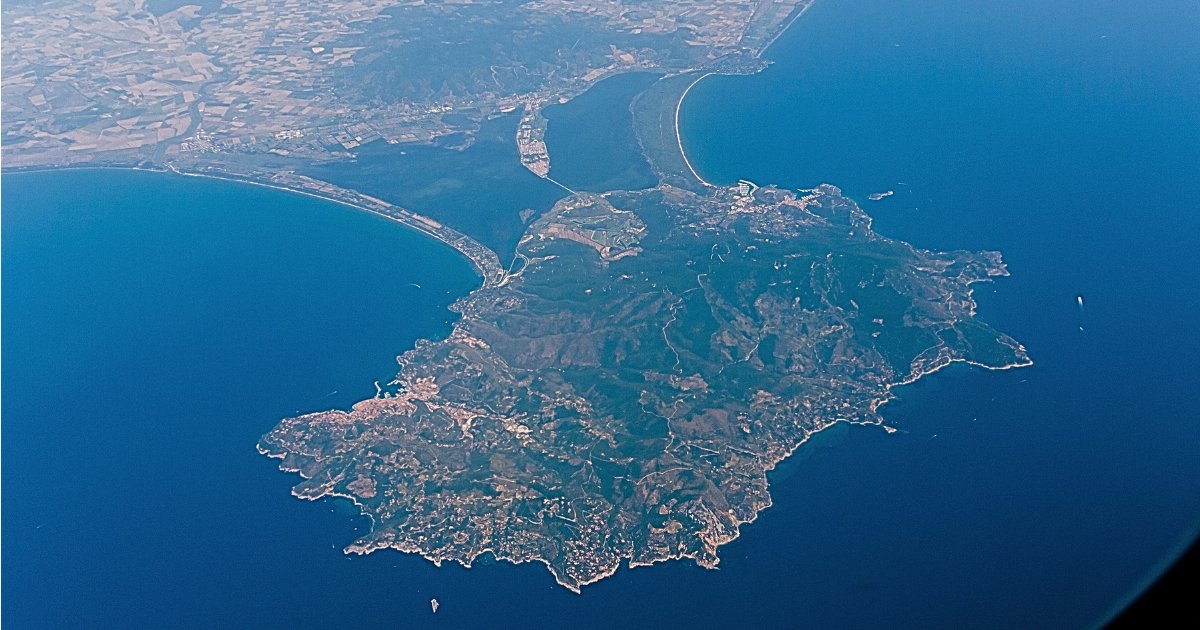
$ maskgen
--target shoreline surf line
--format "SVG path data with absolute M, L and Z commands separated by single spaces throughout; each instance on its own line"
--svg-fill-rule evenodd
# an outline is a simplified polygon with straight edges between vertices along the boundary
M 249 175 L 230 173 L 217 174 L 179 169 L 176 165 L 170 163 L 160 166 L 104 165 L 20 167 L 0 170 L 1 175 L 18 175 L 24 173 L 39 173 L 96 170 L 117 170 L 138 171 L 214 180 L 254 186 L 303 196 L 322 201 L 336 204 L 385 219 L 446 245 L 465 259 L 481 278 L 486 286 L 493 281 L 484 265 L 450 240 L 421 225 L 428 218 L 387 202 L 388 206 L 403 212 L 408 216 L 394 216 L 355 201 L 327 195 L 314 191 L 295 187 L 273 180 L 261 180 Z M 458 240 L 465 239 L 495 255 L 492 251 L 468 236 L 456 230 Z M 361 194 L 354 190 L 337 187 L 353 194 Z M 322 183 L 330 183 L 313 179 Z
M 714 74 L 722 74 L 714 71 L 710 71 L 703 74 L 690 84 L 681 94 L 676 106 L 674 126 L 678 149 L 684 162 L 692 176 L 703 185 L 709 187 L 718 187 L 701 177 L 692 164 L 686 153 L 683 145 L 679 122 L 681 108 L 685 99 L 694 86 L 704 79 Z M 753 55 L 756 59 L 760 58 L 778 39 L 791 29 L 798 20 L 812 7 L 816 0 L 812 0 L 803 5 L 779 31 L 772 37 L 770 41 Z
M 683 161 L 694 178 L 703 185 L 709 187 L 717 187 L 699 175 L 691 163 L 683 146 L 679 122 L 681 108 L 684 101 L 688 94 L 694 86 L 707 77 L 717 73 L 715 72 L 706 72 L 691 83 L 681 94 L 676 106 L 674 125 L 678 148 Z
M 801 17 L 815 4 L 816 0 L 811 0 L 806 4 L 797 12 L 792 17 L 783 28 L 782 28 L 773 36 L 769 42 L 758 51 L 754 53 L 754 58 L 759 58 L 782 36 L 794 25 L 797 20 Z

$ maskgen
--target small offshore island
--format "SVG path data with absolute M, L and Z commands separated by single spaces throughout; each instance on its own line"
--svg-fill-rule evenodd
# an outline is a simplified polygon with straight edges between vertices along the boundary
M 831 184 L 795 191 L 743 181 L 730 188 L 704 182 L 688 162 L 677 127 L 681 100 L 706 75 L 758 72 L 763 51 L 811 5 L 811 0 L 705 3 L 656 0 L 636 9 L 611 3 L 530 2 L 515 16 L 482 4 L 459 7 L 369 1 L 339 4 L 325 12 L 287 0 L 257 0 L 253 11 L 192 5 L 155 10 L 139 0 L 122 0 L 101 7 L 56 0 L 45 17 L 20 7 L 6 14 L 17 41 L 56 41 L 64 27 L 79 41 L 126 39 L 139 50 L 71 59 L 81 51 L 6 47 L 6 66 L 20 71 L 4 84 L 6 159 L 11 167 L 120 166 L 231 179 L 318 196 L 394 219 L 450 245 L 472 261 L 482 286 L 452 305 L 461 317 L 445 340 L 423 340 L 399 357 L 401 370 L 389 389 L 352 407 L 287 418 L 261 438 L 257 449 L 304 479 L 292 491 L 304 500 L 330 496 L 350 498 L 372 521 L 371 531 L 344 550 L 361 554 L 389 548 L 468 566 L 485 553 L 512 562 L 543 562 L 561 585 L 576 592 L 619 569 L 684 557 L 715 568 L 719 550 L 771 503 L 767 474 L 814 434 L 839 422 L 883 425 L 879 410 L 894 389 L 957 361 L 999 370 L 1031 363 L 1022 344 L 976 319 L 971 285 L 1008 274 L 997 252 L 929 252 L 873 233 L 869 216 Z M 404 208 L 395 190 L 367 194 L 331 163 L 385 181 L 395 170 L 388 154 L 357 150 L 368 143 L 468 148 L 487 123 L 513 114 L 516 163 L 567 192 L 547 211 L 523 210 L 510 239 L 487 225 L 514 217 L 471 217 Z M 663 75 L 630 105 L 634 135 L 659 183 L 639 191 L 576 192 L 553 180 L 542 105 L 568 101 L 605 76 L 638 70 Z M 441 63 L 438 42 L 446 30 L 504 42 L 454 67 Z M 396 41 L 419 49 L 401 82 L 390 65 Z M 277 32 L 273 15 L 294 13 L 288 33 Z M 162 54 L 178 61 L 164 72 Z

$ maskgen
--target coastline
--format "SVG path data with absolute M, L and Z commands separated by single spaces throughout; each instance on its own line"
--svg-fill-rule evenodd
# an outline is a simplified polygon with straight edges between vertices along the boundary
M 129 170 L 216 180 L 271 189 L 336 204 L 387 219 L 448 246 L 467 259 L 482 281 L 482 288 L 498 282 L 503 273 L 495 253 L 470 237 L 431 219 L 378 199 L 368 198 L 382 207 L 377 208 L 360 202 L 286 184 L 273 179 L 264 181 L 253 176 L 230 173 L 219 174 L 181 169 L 172 164 L 161 167 L 153 167 L 133 165 L 81 165 L 21 167 L 0 170 L 2 175 L 93 170 Z M 318 180 L 305 177 L 304 179 L 348 195 L 366 197 L 360 193 Z
M 700 176 L 691 163 L 684 148 L 679 123 L 680 113 L 683 103 L 687 96 L 694 86 L 704 79 L 718 73 L 714 72 L 706 72 L 693 81 L 681 94 L 675 108 L 674 121 L 674 127 L 677 145 L 681 156 L 684 162 L 691 174 L 698 182 L 707 187 L 715 187 L 715 185 Z
M 1188 315 L 1200 283 L 1188 264 L 1200 218 L 1178 202 L 1200 186 L 1184 165 L 1200 148 L 1200 126 L 1187 126 L 1187 95 L 1200 96 L 1200 53 L 1178 12 L 1163 6 L 1006 6 L 942 2 L 919 6 L 821 3 L 761 54 L 769 73 L 714 80 L 697 92 L 686 122 L 691 167 L 707 169 L 718 189 L 701 186 L 684 165 L 673 118 L 683 90 L 712 68 L 694 60 L 692 74 L 665 83 L 638 119 L 678 189 L 738 199 L 737 180 L 794 190 L 834 181 L 872 217 L 871 230 L 935 254 L 1000 250 L 1012 276 L 975 283 L 971 310 L 958 283 L 955 309 L 1025 345 L 1033 365 L 1017 370 L 1012 352 L 962 316 L 958 325 L 986 364 L 933 365 L 937 347 L 923 356 L 926 371 L 900 384 L 916 351 L 940 344 L 932 335 L 892 352 L 891 396 L 870 387 L 850 356 L 837 389 L 856 388 L 855 413 L 828 406 L 812 433 L 767 475 L 770 503 L 721 548 L 715 571 L 685 559 L 619 567 L 587 586 L 553 576 L 546 561 L 452 560 L 455 549 L 510 546 L 507 541 L 455 543 L 449 534 L 475 526 L 421 515 L 399 528 L 438 540 L 430 557 L 386 547 L 364 556 L 346 548 L 390 521 L 377 507 L 389 486 L 417 495 L 433 488 L 378 472 L 375 498 L 350 467 L 326 499 L 295 496 L 331 478 L 301 457 L 288 462 L 315 478 L 281 470 L 261 436 L 285 419 L 398 392 L 396 355 L 425 340 L 443 339 L 463 314 L 447 310 L 530 288 L 539 256 L 489 239 L 493 216 L 507 238 L 543 215 L 538 202 L 562 192 L 514 166 L 509 119 L 483 127 L 496 143 L 464 150 L 407 143 L 358 149 L 361 164 L 237 151 L 164 156 L 189 169 L 214 164 L 263 178 L 283 168 L 374 195 L 469 233 L 502 256 L 508 283 L 486 290 L 455 253 L 357 210 L 264 190 L 156 175 L 97 171 L 4 178 L 11 337 L 10 405 L 12 500 L 10 569 L 36 578 L 11 583 L 13 626 L 74 619 L 98 628 L 134 625 L 571 626 L 579 628 L 885 627 L 892 624 L 1104 626 L 1130 605 L 1200 538 L 1200 423 L 1191 422 L 1186 371 L 1200 344 Z M 609 122 L 626 115 L 624 94 L 651 80 L 616 75 L 562 109 L 584 116 L 551 124 L 554 177 L 584 192 L 643 153 Z M 744 450 L 715 449 L 685 412 L 655 403 L 636 437 L 681 436 L 667 445 L 697 462 L 744 463 Z M 870 276 L 861 288 L 843 272 L 839 288 L 864 307 L 849 322 L 865 342 L 911 339 L 894 300 L 874 323 L 876 305 L 862 295 L 889 295 L 887 278 Z M 734 283 L 747 273 L 684 241 L 694 265 L 642 265 L 666 247 L 610 264 L 614 275 L 635 264 L 692 288 L 691 269 L 721 270 Z M 585 515 L 528 501 L 508 526 L 575 538 Z M 756 253 L 752 272 L 805 301 L 809 262 L 798 255 L 780 270 Z M 507 457 L 493 473 L 467 474 L 444 495 L 517 491 Z M 546 303 L 541 315 L 608 301 L 596 282 L 545 283 L 571 303 Z M 747 360 L 724 371 L 751 381 L 759 360 L 780 367 L 790 353 L 788 325 Z M 844 246 L 791 221 L 797 240 L 781 242 L 781 253 L 840 251 Z M 683 354 L 711 329 L 684 327 L 692 314 L 681 309 L 665 339 Z M 669 369 L 676 358 L 656 335 L 671 315 L 646 308 L 654 323 L 642 337 L 661 349 L 644 363 Z M 33 165 L 4 160 L 3 173 L 86 167 L 74 152 Z M 668 490 L 700 479 L 667 472 L 634 488 L 669 502 Z M 146 153 L 90 162 L 161 172 L 164 162 Z M 491 424 L 463 417 L 433 436 L 448 445 L 465 424 L 477 438 Z M 989 263 L 946 267 L 947 277 L 980 277 Z M 782 405 L 818 396 L 825 383 L 795 387 Z M 1136 194 L 1115 194 L 1097 181 L 1136 181 Z M 754 38 L 761 50 L 796 12 Z M 733 339 L 735 362 L 760 339 Z M 616 469 L 597 457 L 588 473 Z M 553 321 L 527 318 L 539 335 Z M 600 126 L 581 143 L 575 132 Z
M 433 220 L 355 191 L 310 178 L 300 178 L 299 182 L 312 182 L 336 193 L 347 195 L 349 199 L 284 183 L 274 177 L 299 177 L 287 172 L 278 173 L 263 180 L 247 175 L 182 170 L 171 163 L 162 168 L 139 166 L 64 166 L 11 170 L 6 172 L 30 172 L 81 169 L 124 169 L 176 174 L 184 176 L 215 179 L 264 187 L 332 202 L 389 219 L 450 246 L 469 260 L 483 280 L 483 287 L 489 287 L 495 277 L 495 269 L 475 257 L 470 250 L 463 247 L 463 241 L 483 247 L 468 237 Z M 1030 364 L 1020 363 L 1002 366 L 990 366 L 959 358 L 940 356 L 931 366 L 915 369 L 906 379 L 888 385 L 884 396 L 871 402 L 870 412 L 893 398 L 890 392 L 892 388 L 914 382 L 955 362 L 963 362 L 991 369 L 1007 369 Z M 763 510 L 774 505 L 769 493 L 765 504 L 756 507 L 750 519 L 737 522 L 731 534 L 713 545 L 714 559 L 706 564 L 693 553 L 656 558 L 648 562 L 627 562 L 626 566 L 633 568 L 677 559 L 690 558 L 708 569 L 715 568 L 719 561 L 715 556 L 716 549 L 740 537 L 741 525 L 753 523 Z M 709 70 L 693 80 L 679 96 L 674 113 L 674 128 L 679 151 L 692 176 L 707 188 L 718 188 L 698 174 L 684 150 L 679 118 L 683 101 L 694 86 L 709 76 L 723 72 Z M 837 418 L 807 433 L 766 470 L 771 470 L 790 457 L 814 435 L 841 422 L 880 426 L 890 432 L 881 415 L 860 422 Z M 616 573 L 620 566 L 620 561 L 608 571 L 575 585 L 566 583 L 551 569 L 557 583 L 578 594 L 582 587 L 602 580 Z M 298 498 L 313 500 L 325 495 L 349 499 L 370 519 L 374 528 L 375 519 L 354 496 L 327 490 L 319 495 L 301 496 L 293 489 L 292 494 Z M 755 56 L 759 56 L 798 20 L 811 6 L 811 1 L 795 14 L 785 27 Z M 353 543 L 342 552 L 364 555 L 393 545 L 356 547 Z M 264 450 L 261 445 L 257 445 L 258 452 L 272 459 L 283 457 Z M 439 566 L 444 559 L 415 552 Z M 470 568 L 472 560 L 493 549 L 485 549 L 461 565 Z M 303 475 L 301 470 L 279 467 L 282 471 Z M 523 561 L 506 558 L 497 558 L 517 565 Z M 549 568 L 551 564 L 542 558 L 533 558 Z M 414 550 L 393 547 L 408 554 Z M 566 191 L 575 192 L 560 184 Z
M 817 0 L 809 0 L 809 2 L 801 7 L 773 37 L 769 40 L 765 46 L 754 54 L 755 58 L 759 58 L 782 36 L 794 25 L 794 23 L 808 11 Z
M 496 281 L 495 276 L 500 267 L 497 258 L 492 265 L 484 261 L 462 246 L 463 240 L 491 254 L 491 258 L 495 258 L 494 252 L 465 235 L 428 218 L 391 204 L 386 204 L 387 208 L 401 214 L 399 216 L 362 204 L 320 193 L 289 186 L 273 181 L 271 183 L 250 179 L 180 170 L 171 166 L 169 171 L 182 176 L 214 179 L 257 186 L 305 196 L 324 201 L 336 203 L 353 209 L 365 212 L 390 220 L 451 247 L 470 262 L 483 281 L 483 286 L 489 286 Z M 332 184 L 309 178 L 304 179 L 320 183 L 342 191 L 357 195 L 362 194 L 348 189 L 343 189 Z M 450 231 L 452 236 L 440 234 L 435 229 Z
M 769 477 L 765 486 L 766 496 L 751 505 L 747 517 L 732 516 L 731 529 L 706 541 L 707 545 L 701 550 L 688 551 L 674 550 L 655 557 L 636 559 L 624 555 L 589 578 L 578 579 L 561 574 L 545 557 L 504 554 L 502 549 L 492 545 L 474 549 L 468 557 L 457 557 L 436 551 L 431 553 L 410 540 L 382 539 L 369 541 L 357 540 L 342 549 L 345 554 L 367 555 L 380 550 L 389 549 L 420 556 L 440 568 L 447 559 L 469 569 L 477 559 L 490 553 L 494 559 L 516 565 L 538 561 L 547 568 L 557 584 L 576 594 L 581 594 L 582 588 L 617 574 L 622 565 L 630 569 L 675 560 L 690 559 L 704 569 L 716 569 L 721 561 L 719 549 L 741 537 L 742 526 L 756 522 L 763 511 L 773 506 L 772 482 Z M 856 415 L 853 411 L 846 418 L 839 414 L 822 419 L 792 443 L 787 443 L 783 450 L 774 453 L 763 471 L 769 473 L 790 458 L 816 435 L 840 423 L 879 427 L 889 434 L 897 432 L 878 411 L 879 407 L 896 398 L 892 391 L 897 387 L 914 383 L 955 363 L 962 363 L 991 370 L 1005 370 L 1032 365 L 1024 346 L 1003 335 L 998 341 L 1011 349 L 1013 356 L 1006 360 L 989 363 L 958 354 L 945 345 L 931 347 L 914 359 L 905 374 L 895 374 L 891 382 L 881 383 L 882 391 L 866 401 L 866 413 Z M 375 525 L 375 517 L 356 496 L 333 489 L 336 478 L 328 483 L 299 492 L 293 489 L 292 494 L 298 498 L 312 500 L 327 496 L 350 499 Z M 1007 275 L 997 258 L 985 276 L 968 281 L 967 295 L 974 313 L 971 284 L 988 281 L 994 276 Z M 289 451 L 268 449 L 260 442 L 257 446 L 259 453 L 273 459 L 286 459 Z M 281 463 L 278 468 L 285 472 L 299 474 L 302 479 L 308 480 L 314 478 L 299 467 Z M 457 322 L 450 336 L 456 336 L 463 322 Z M 353 411 L 357 411 L 369 401 L 356 403 Z M 345 412 L 332 411 L 327 413 L 345 415 Z M 914 253 L 919 251 L 904 243 Z
M 729 74 L 724 72 L 714 71 L 706 71 L 685 88 L 681 94 L 676 105 L 674 119 L 674 127 L 677 146 L 684 163 L 692 175 L 698 182 L 707 187 L 716 187 L 716 185 L 704 179 L 695 169 L 685 150 L 679 123 L 680 114 L 684 101 L 692 89 L 696 85 L 706 78 L 716 74 Z M 782 28 L 759 50 L 753 53 L 754 59 L 760 59 L 780 37 L 787 33 L 798 20 L 812 7 L 816 0 L 811 0 L 796 11 Z

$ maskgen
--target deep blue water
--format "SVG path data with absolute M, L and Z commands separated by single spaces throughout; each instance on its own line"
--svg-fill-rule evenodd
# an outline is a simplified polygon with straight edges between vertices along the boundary
M 344 594 L 328 585 L 352 579 L 355 569 L 330 547 L 351 537 L 361 521 L 288 496 L 291 479 L 255 451 L 256 439 L 284 415 L 350 404 L 375 392 L 371 382 L 395 374 L 394 356 L 418 336 L 445 334 L 454 315 L 444 307 L 478 283 L 469 265 L 453 251 L 384 219 L 312 199 L 244 185 L 128 171 L 84 171 L 3 176 L 3 523 L 4 621 L 14 627 L 65 626 L 100 627 L 305 622 L 314 611 L 333 613 Z
M 721 569 L 711 573 L 682 562 L 621 572 L 575 596 L 556 586 L 541 565 L 436 568 L 419 557 L 390 553 L 347 559 L 339 551 L 366 523 L 337 502 L 304 503 L 287 494 L 294 480 L 253 450 L 258 437 L 284 415 L 352 404 L 394 371 L 393 357 L 419 337 L 445 335 L 454 316 L 444 306 L 478 282 L 457 254 L 382 219 L 294 195 L 233 184 L 133 172 L 66 172 L 3 177 L 3 524 L 4 620 L 15 627 L 249 626 L 632 627 L 870 626 L 875 625 L 1072 626 L 1096 620 L 1154 571 L 1200 514 L 1200 427 L 1190 401 L 1197 350 L 1195 253 L 1200 218 L 1191 210 L 1200 188 L 1197 9 L 1189 4 L 1090 2 L 1086 11 L 1031 2 L 823 0 L 769 51 L 778 64 L 754 78 L 712 78 L 696 86 L 684 108 L 685 141 L 696 168 L 715 182 L 744 178 L 796 186 L 832 181 L 858 197 L 892 187 L 896 197 L 864 204 L 881 232 L 933 248 L 1001 248 L 1014 276 L 980 290 L 981 315 L 1027 344 L 1037 363 L 1032 369 L 993 373 L 954 368 L 906 389 L 886 413 L 900 433 L 854 427 L 824 433 L 774 475 L 775 504 L 722 551 Z M 1075 295 L 1087 296 L 1082 333 Z
M 883 439 L 856 430 L 835 454 L 850 476 L 837 505 L 798 495 L 822 491 L 807 473 L 779 499 L 822 509 L 859 511 L 824 520 L 837 534 L 825 541 L 846 551 L 839 563 L 809 566 L 836 582 L 858 571 L 874 586 L 869 606 L 838 610 L 827 590 L 814 618 L 866 625 L 900 618 L 949 619 L 974 625 L 1077 624 L 1091 622 L 1160 570 L 1200 522 L 1200 425 L 1194 403 L 1200 336 L 1193 322 L 1199 306 L 1196 247 L 1200 233 L 1200 74 L 1200 6 L 1193 2 L 902 1 L 834 0 L 817 4 L 768 54 L 779 63 L 758 77 L 715 77 L 698 84 L 684 105 L 681 122 L 689 155 L 703 177 L 728 184 L 740 177 L 801 188 L 825 181 L 840 185 L 876 217 L 877 231 L 931 248 L 989 248 L 1002 250 L 1014 276 L 980 290 L 981 315 L 1030 347 L 1034 368 L 997 374 L 955 369 L 907 390 L 887 416 L 911 434 Z M 891 189 L 897 194 L 877 203 L 866 194 Z M 1075 296 L 1086 297 L 1082 315 Z

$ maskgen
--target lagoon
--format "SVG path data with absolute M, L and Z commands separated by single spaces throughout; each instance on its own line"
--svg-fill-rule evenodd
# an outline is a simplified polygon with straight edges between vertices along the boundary
M 712 573 L 681 562 L 619 572 L 577 596 L 557 587 L 541 567 L 484 563 L 469 570 L 390 552 L 347 558 L 340 551 L 366 524 L 341 502 L 304 503 L 287 494 L 295 479 L 255 452 L 254 444 L 281 416 L 350 405 L 395 371 L 393 358 L 420 337 L 444 336 L 455 316 L 445 307 L 479 282 L 454 251 L 383 219 L 305 197 L 231 183 L 125 171 L 77 171 L 3 176 L 4 552 L 6 620 L 14 625 L 108 627 L 289 625 L 667 627 L 837 625 L 1081 625 L 1097 621 L 1157 571 L 1200 520 L 1200 466 L 1192 455 L 1200 436 L 1187 389 L 1199 343 L 1190 323 L 1199 282 L 1191 271 L 1200 218 L 1180 202 L 1198 193 L 1197 80 L 1183 70 L 1200 66 L 1189 38 L 1197 12 L 1186 3 L 1103 4 L 1088 12 L 1060 7 L 927 0 L 886 4 L 842 0 L 819 3 L 766 53 L 777 64 L 755 77 L 711 77 L 698 84 L 682 107 L 684 143 L 702 176 L 723 184 L 740 178 L 799 187 L 830 181 L 857 197 L 884 234 L 934 248 L 995 248 L 1004 251 L 1014 275 L 978 291 L 984 318 L 1027 344 L 1037 364 L 1029 369 L 990 374 L 957 366 L 903 390 L 886 414 L 898 433 L 844 426 L 818 436 L 772 476 L 775 504 L 721 552 L 721 569 Z M 502 243 L 515 238 L 515 210 L 553 201 L 558 193 L 541 187 L 531 199 L 504 196 Z M 415 179 L 470 178 L 449 153 L 437 153 L 447 173 L 409 173 Z M 471 163 L 497 165 L 512 147 L 496 141 L 494 162 L 481 142 Z M 865 196 L 888 188 L 897 193 L 877 203 Z

